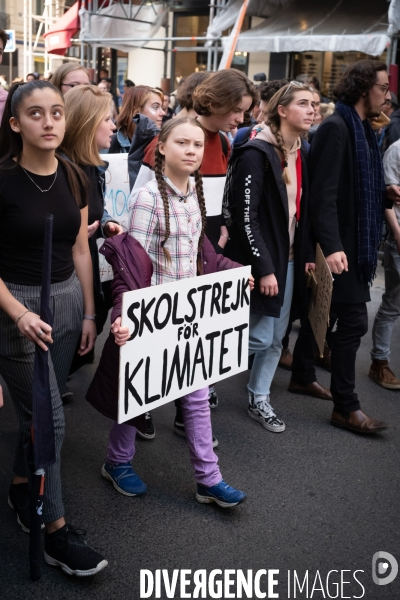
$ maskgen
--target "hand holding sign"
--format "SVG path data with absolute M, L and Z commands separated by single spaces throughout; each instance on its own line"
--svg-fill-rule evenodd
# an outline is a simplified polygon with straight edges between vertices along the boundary
M 122 324 L 130 329 L 127 343 L 120 347 L 120 365 L 118 423 L 123 422 L 175 399 L 247 369 L 249 308 L 250 304 L 250 266 L 234 269 L 125 293 L 123 297 L 122 314 Z M 117 319 L 114 324 L 117 344 L 124 341 L 125 332 Z
M 129 339 L 130 335 L 128 327 L 121 327 L 121 317 L 117 317 L 117 318 L 114 322 L 111 327 L 111 331 L 115 338 L 115 343 L 120 346 L 123 346 Z

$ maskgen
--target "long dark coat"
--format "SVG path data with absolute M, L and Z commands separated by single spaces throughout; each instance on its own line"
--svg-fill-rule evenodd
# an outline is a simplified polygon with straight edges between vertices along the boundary
M 358 273 L 358 222 L 354 180 L 353 140 L 343 119 L 337 112 L 321 123 L 314 136 L 310 151 L 309 162 L 310 184 L 310 212 L 313 233 L 325 256 L 341 251 L 345 252 L 348 262 L 348 271 L 334 277 L 332 302 L 352 304 L 368 302 L 370 298 L 369 285 L 361 280 Z

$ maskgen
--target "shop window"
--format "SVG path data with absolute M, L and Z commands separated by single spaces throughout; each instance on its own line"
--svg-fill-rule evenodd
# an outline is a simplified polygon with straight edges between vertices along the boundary
M 204 47 L 205 42 L 201 40 L 188 40 L 174 42 L 174 47 L 182 47 L 189 48 L 193 47 L 193 51 L 177 51 L 173 53 L 173 62 L 174 84 L 179 84 L 181 78 L 185 77 L 195 72 L 203 71 L 207 70 L 208 52 Z M 174 37 L 202 37 L 206 35 L 209 22 L 209 15 L 207 11 L 207 14 L 201 15 L 192 15 L 175 13 L 174 28 Z M 231 66 L 246 73 L 248 69 L 248 52 L 236 52 Z M 242 31 L 247 31 L 250 27 L 250 17 L 246 16 L 243 23 Z M 214 49 L 212 49 L 211 58 L 211 70 L 213 69 L 214 61 Z M 222 48 L 220 48 L 218 54 L 218 65 L 222 55 Z M 223 32 L 222 36 L 228 36 L 231 30 L 231 28 Z

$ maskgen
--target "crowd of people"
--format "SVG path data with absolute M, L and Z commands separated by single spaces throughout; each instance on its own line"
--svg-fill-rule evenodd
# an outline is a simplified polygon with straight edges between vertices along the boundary
M 249 348 L 248 415 L 271 433 L 283 433 L 287 425 L 273 408 L 270 387 L 278 365 L 292 369 L 289 391 L 333 401 L 332 425 L 365 435 L 384 431 L 389 425 L 363 413 L 355 388 L 355 360 L 362 336 L 367 332 L 367 309 L 386 217 L 389 233 L 384 243 L 386 291 L 374 323 L 371 378 L 387 389 L 400 389 L 400 382 L 389 367 L 391 331 L 399 312 L 400 234 L 400 139 L 388 147 L 382 163 L 381 141 L 391 126 L 380 115 L 398 100 L 391 95 L 386 64 L 365 59 L 348 68 L 334 91 L 336 105 L 321 96 L 316 79 L 268 81 L 257 87 L 240 71 L 232 69 L 190 75 L 173 95 L 126 80 L 121 107 L 107 72 L 99 72 L 98 85 L 91 83 L 88 70 L 75 63 L 62 64 L 47 81 L 33 75 L 9 88 L 0 129 L 0 213 L 3 225 L 0 248 L 0 371 L 16 409 L 20 428 L 8 502 L 24 532 L 30 532 L 30 475 L 26 457 L 30 436 L 35 345 L 48 352 L 56 459 L 46 470 L 43 512 L 45 562 L 77 576 L 93 575 L 107 566 L 107 560 L 85 542 L 81 531 L 69 526 L 62 501 L 60 457 L 64 434 L 63 398 L 70 394 L 66 385 L 69 375 L 92 359 L 96 338 L 105 326 L 111 308 L 111 329 L 86 399 L 113 422 L 101 475 L 125 496 L 144 494 L 147 486 L 133 468 L 136 434 L 151 440 L 157 435 L 151 412 L 123 424 L 117 424 L 118 350 L 129 339 L 129 330 L 121 324 L 122 292 L 251 264 Z M 177 399 L 173 431 L 186 438 L 195 479 L 197 501 L 232 508 L 245 500 L 247 495 L 224 481 L 214 448 L 219 444 L 212 431 L 211 412 L 219 404 L 216 388 L 211 384 Z M 310 298 L 305 276 L 315 271 L 315 249 L 318 242 L 334 277 L 330 324 L 323 363 L 331 372 L 330 390 L 316 380 L 315 364 L 317 348 L 307 316 Z M 127 231 L 105 210 L 104 193 L 107 153 L 127 153 L 130 179 L 129 226 Z M 50 299 L 54 320 L 52 327 L 39 316 L 45 214 L 54 214 Z M 114 281 L 101 283 L 96 239 L 107 239 L 101 251 L 113 267 Z M 291 322 L 300 318 L 301 327 L 292 356 L 287 343 Z

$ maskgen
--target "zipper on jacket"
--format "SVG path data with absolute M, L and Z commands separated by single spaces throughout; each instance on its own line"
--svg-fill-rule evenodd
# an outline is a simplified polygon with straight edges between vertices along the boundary
M 131 284 L 130 288 L 131 287 L 133 287 L 133 279 L 130 277 L 129 272 L 129 268 L 127 264 L 118 249 L 114 247 L 113 250 L 117 256 L 121 264 L 123 265 L 124 269 L 119 269 L 121 270 L 125 270 L 126 275 L 127 273 L 127 278 L 130 280 Z M 105 244 L 107 244 L 107 241 L 105 241 Z

